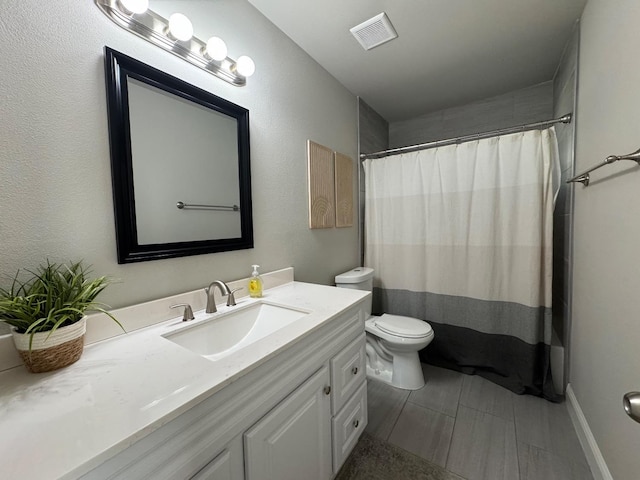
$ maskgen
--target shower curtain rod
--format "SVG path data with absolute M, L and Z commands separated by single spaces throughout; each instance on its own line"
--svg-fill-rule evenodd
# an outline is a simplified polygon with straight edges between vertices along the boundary
M 409 146 L 390 149 L 367 154 L 360 154 L 360 160 L 378 158 L 385 156 L 398 154 L 461 143 L 475 140 L 484 139 L 507 134 L 542 128 L 558 123 L 570 123 L 572 119 L 572 114 L 570 113 L 559 118 L 496 130 L 475 134 L 468 135 L 447 139 L 435 141 Z

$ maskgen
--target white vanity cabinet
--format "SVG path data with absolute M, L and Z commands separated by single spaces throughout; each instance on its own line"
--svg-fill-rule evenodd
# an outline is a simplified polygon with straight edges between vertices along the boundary
M 328 480 L 334 477 L 366 426 L 366 405 L 364 307 L 361 301 L 336 316 L 227 386 L 103 463 L 82 477 L 86 480 L 122 479 L 267 480 L 309 479 Z

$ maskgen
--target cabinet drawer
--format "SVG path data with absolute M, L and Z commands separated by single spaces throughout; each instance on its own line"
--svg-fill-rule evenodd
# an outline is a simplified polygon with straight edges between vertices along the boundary
M 360 385 L 366 376 L 365 334 L 362 334 L 331 360 L 331 383 L 333 391 L 332 400 L 332 413 L 335 415 L 342 407 Z
M 368 421 L 367 410 L 367 398 L 366 381 L 362 381 L 356 392 L 347 403 L 340 413 L 333 418 L 332 423 L 333 464 L 334 472 L 336 474 L 360 437 L 366 426 Z

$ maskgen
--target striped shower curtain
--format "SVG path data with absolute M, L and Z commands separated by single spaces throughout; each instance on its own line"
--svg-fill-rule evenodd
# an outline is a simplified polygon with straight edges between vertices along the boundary
M 560 177 L 555 129 L 537 130 L 365 161 L 365 265 L 374 268 L 374 313 L 389 313 L 415 317 L 429 322 L 435 333 L 434 342 L 419 354 L 426 362 L 480 375 L 518 393 L 528 393 L 556 400 L 550 373 L 552 251 L 553 208 Z

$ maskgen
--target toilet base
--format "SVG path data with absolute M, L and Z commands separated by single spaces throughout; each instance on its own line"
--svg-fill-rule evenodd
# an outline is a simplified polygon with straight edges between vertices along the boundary
M 367 361 L 366 373 L 368 378 L 380 381 L 390 385 L 396 388 L 407 390 L 420 390 L 425 384 L 424 376 L 420 364 L 417 352 L 412 355 L 404 355 L 394 356 L 395 368 L 396 372 L 401 372 L 394 375 L 394 366 L 387 362 L 378 361 L 374 369 L 370 364 L 369 357 Z
M 375 369 L 371 367 L 371 366 L 367 364 L 366 369 L 366 374 L 367 378 L 380 381 L 388 384 L 392 385 L 392 371 L 389 369 Z

